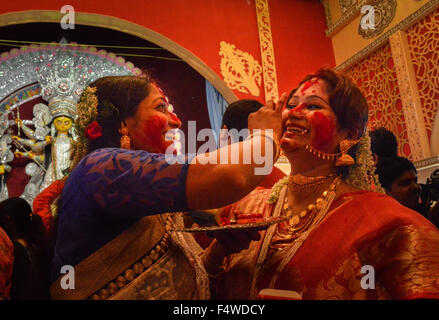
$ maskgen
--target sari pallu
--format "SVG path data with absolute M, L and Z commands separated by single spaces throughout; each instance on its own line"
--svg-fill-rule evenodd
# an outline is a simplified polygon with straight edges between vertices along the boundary
M 419 214 L 404 207 L 388 196 L 372 192 L 363 191 L 344 194 L 334 201 L 329 211 L 323 220 L 306 238 L 291 259 L 281 271 L 277 272 L 278 267 L 289 248 L 295 244 L 292 240 L 281 250 L 272 248 L 270 236 L 275 237 L 275 232 L 263 232 L 261 241 L 251 244 L 249 249 L 230 257 L 227 271 L 216 282 L 216 299 L 254 299 L 260 290 L 270 287 L 270 283 L 275 279 L 273 287 L 277 289 L 296 291 L 302 294 L 302 299 L 398 299 L 439 298 L 439 231 L 427 220 Z M 233 207 L 232 211 L 244 213 L 261 211 L 267 217 L 273 215 L 276 207 L 265 204 L 269 194 L 255 191 Z M 256 284 L 256 290 L 251 292 L 252 281 Z
M 181 224 L 182 220 L 180 216 L 174 216 L 173 222 L 169 215 L 165 214 L 145 217 L 74 267 L 75 289 L 63 289 L 63 275 L 51 285 L 51 298 L 56 299 L 80 300 L 85 299 L 142 300 L 209 299 L 210 295 L 208 277 L 199 257 L 199 249 L 193 239 L 183 234 L 171 232 L 174 223 Z

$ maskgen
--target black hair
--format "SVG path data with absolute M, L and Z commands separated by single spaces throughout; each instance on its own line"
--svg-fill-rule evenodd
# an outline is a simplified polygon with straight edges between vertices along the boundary
M 386 158 L 380 158 L 376 166 L 376 172 L 379 178 L 380 183 L 386 191 L 390 191 L 392 186 L 393 182 L 400 177 L 403 173 L 407 171 L 412 170 L 416 173 L 418 172 L 412 162 L 408 159 L 403 157 L 390 157 Z
M 18 235 L 22 236 L 28 233 L 31 226 L 32 218 L 31 220 L 32 212 L 31 207 L 27 201 L 22 198 L 18 197 L 12 197 L 0 202 L 0 226 L 4 228 L 8 233 L 8 225 L 7 227 L 8 220 L 13 223 L 14 228 Z
M 223 115 L 221 128 L 226 125 L 228 129 L 237 129 L 238 131 L 248 128 L 248 118 L 249 114 L 258 111 L 263 105 L 262 103 L 256 100 L 252 99 L 241 99 L 230 104 Z
M 372 153 L 376 154 L 379 158 L 386 157 L 388 158 L 393 157 L 397 157 L 397 148 L 398 148 L 396 136 L 390 131 L 383 127 L 379 127 L 374 130 L 370 131 L 371 145 L 371 149 Z

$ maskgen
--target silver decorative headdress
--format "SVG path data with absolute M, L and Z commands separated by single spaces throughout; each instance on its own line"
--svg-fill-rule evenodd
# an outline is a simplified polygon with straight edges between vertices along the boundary
M 85 87 L 91 82 L 102 77 L 112 75 L 137 75 L 142 72 L 131 63 L 112 53 L 108 53 L 104 50 L 98 50 L 94 47 L 77 45 L 73 43 L 66 45 L 54 43 L 49 45 L 37 45 L 25 46 L 19 49 L 14 49 L 7 53 L 2 54 L 0 58 L 0 101 L 4 100 L 11 93 L 38 81 L 41 87 L 41 96 L 48 104 L 50 113 L 53 118 L 60 116 L 74 117 L 76 113 L 76 105 Z M 12 108 L 8 104 L 8 109 Z
M 88 84 L 99 78 L 107 76 L 138 75 L 142 73 L 133 64 L 114 54 L 88 46 L 81 46 L 73 43 L 65 44 L 54 43 L 49 45 L 36 45 L 26 46 L 0 54 L 0 136 L 11 124 L 16 125 L 15 118 L 20 120 L 20 105 L 40 96 L 49 104 L 39 103 L 33 106 L 33 120 L 23 120 L 18 129 L 18 137 L 20 133 L 20 126 L 24 129 L 24 125 L 34 125 L 35 131 L 29 131 L 36 144 L 43 142 L 48 134 L 52 129 L 51 137 L 55 137 L 53 123 L 51 128 L 48 128 L 53 119 L 60 116 L 66 116 L 74 119 L 76 115 L 76 105 L 83 91 Z M 55 170 L 47 170 L 35 160 L 26 166 L 26 173 L 32 177 L 21 196 L 31 204 L 38 191 L 43 188 L 42 181 L 52 181 L 44 176 L 45 172 L 55 172 Z M 8 133 L 0 142 L 7 142 L 7 144 L 0 144 L 10 151 L 11 133 Z M 12 153 L 1 152 L 0 156 L 8 161 Z M 0 181 L 0 198 L 7 195 L 7 188 L 1 189 Z M 58 155 L 50 154 L 51 159 Z M 73 140 L 75 130 L 72 129 Z M 63 161 L 56 161 L 57 165 Z M 51 161 L 50 165 L 54 165 Z

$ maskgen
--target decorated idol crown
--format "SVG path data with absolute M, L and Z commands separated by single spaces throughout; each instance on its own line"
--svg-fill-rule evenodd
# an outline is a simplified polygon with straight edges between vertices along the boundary
M 53 43 L 46 45 L 33 45 L 11 50 L 9 53 L 3 53 L 0 58 L 0 75 L 5 76 L 0 78 L 0 101 L 9 101 L 1 106 L 6 105 L 8 110 L 21 104 L 23 99 L 14 97 L 9 99 L 8 95 L 34 83 L 39 82 L 42 98 L 47 102 L 52 119 L 63 115 L 74 119 L 76 112 L 76 105 L 83 91 L 88 84 L 99 78 L 112 75 L 137 75 L 141 73 L 133 64 L 114 54 L 88 46 L 71 43 L 65 44 Z
M 105 51 L 97 52 L 93 49 L 74 46 L 70 47 L 60 45 L 54 48 L 37 57 L 37 65 L 36 70 L 41 89 L 42 98 L 48 102 L 49 109 L 53 118 L 64 116 L 74 118 L 76 114 L 76 105 L 85 87 L 94 80 L 105 75 L 116 75 L 127 74 L 128 71 L 124 65 L 112 64 L 107 59 L 107 55 Z

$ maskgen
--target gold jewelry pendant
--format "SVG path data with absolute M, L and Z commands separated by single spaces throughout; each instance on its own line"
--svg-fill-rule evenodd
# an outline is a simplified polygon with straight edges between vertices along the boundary
M 119 131 L 119 132 L 122 136 L 120 140 L 120 147 L 123 149 L 131 149 L 130 143 L 130 139 L 128 135 L 128 130 L 125 128 L 121 128 Z
M 340 142 L 340 147 L 341 153 L 339 157 L 337 159 L 335 165 L 338 166 L 350 166 L 354 164 L 355 164 L 355 160 L 348 154 L 347 153 L 349 149 L 360 141 L 359 139 L 357 140 L 351 140 L 345 139 Z
M 335 164 L 337 166 L 350 166 L 354 164 L 355 164 L 355 160 L 348 154 L 347 153 L 345 154 L 340 155 L 337 160 Z
M 293 216 L 289 221 L 289 225 L 292 227 L 294 227 L 298 225 L 300 221 L 300 218 L 297 216 Z

